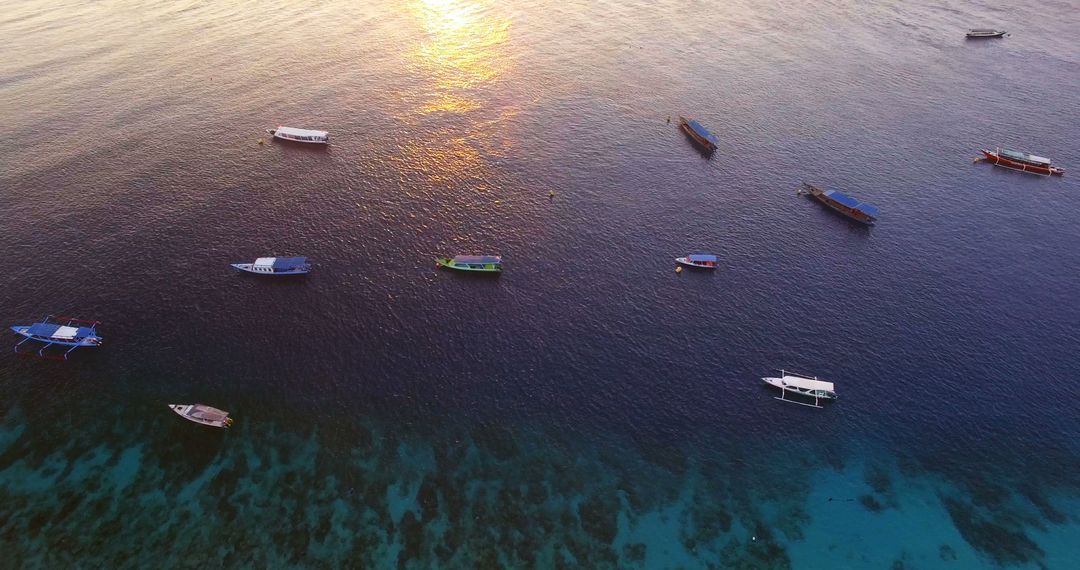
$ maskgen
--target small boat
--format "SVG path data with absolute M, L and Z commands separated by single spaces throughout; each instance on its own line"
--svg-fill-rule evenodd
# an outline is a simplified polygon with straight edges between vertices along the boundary
M 453 258 L 438 258 L 436 261 L 438 266 L 461 271 L 478 272 L 501 273 L 502 269 L 501 256 L 476 256 L 460 255 Z
M 966 33 L 966 37 L 971 39 L 994 38 L 999 38 L 1004 36 L 1008 33 L 1004 30 L 984 29 L 971 29 Z
M 781 377 L 766 377 L 761 379 L 767 384 L 781 389 L 781 397 L 776 397 L 775 399 L 812 407 L 821 408 L 820 399 L 833 400 L 837 399 L 833 383 L 820 380 L 816 377 L 805 376 L 781 370 Z M 788 392 L 814 398 L 814 405 L 785 398 Z
M 328 131 L 300 129 L 280 126 L 275 129 L 271 129 L 266 132 L 279 139 L 296 142 L 318 144 L 328 144 Z
M 201 404 L 168 404 L 169 408 L 182 417 L 190 421 L 204 425 L 221 428 L 227 428 L 231 426 L 234 421 L 228 417 L 228 412 L 209 406 Z
M 674 260 L 679 264 L 687 266 L 689 267 L 713 270 L 717 268 L 717 256 L 709 254 L 690 254 L 684 257 L 679 257 Z
M 85 347 L 99 347 L 103 341 L 102 337 L 97 334 L 96 327 L 100 322 L 65 317 L 56 317 L 49 315 L 40 322 L 29 325 L 18 325 L 10 327 L 14 332 L 24 337 L 15 347 L 15 352 L 19 353 L 19 346 L 32 340 L 45 343 L 37 352 L 38 356 L 48 358 L 43 352 L 52 345 L 66 346 L 71 347 L 62 355 L 62 359 L 66 360 L 71 352 L 78 348 Z
M 719 139 L 697 121 L 679 116 L 679 125 L 684 132 L 693 140 L 707 151 L 712 153 L 717 147 Z
M 985 160 L 995 165 L 1024 172 L 1047 176 L 1064 176 L 1065 169 L 1052 166 L 1050 159 L 1022 152 L 999 148 L 994 151 L 983 149 L 981 151 Z
M 877 208 L 840 192 L 832 190 L 824 190 L 804 182 L 803 186 L 806 190 L 800 189 L 799 193 L 806 193 L 832 209 L 852 219 L 868 225 L 873 225 L 876 221 L 879 212 Z
M 229 265 L 240 271 L 265 275 L 285 276 L 306 274 L 310 272 L 311 266 L 307 261 L 307 257 L 267 257 L 257 258 L 254 263 L 234 263 Z

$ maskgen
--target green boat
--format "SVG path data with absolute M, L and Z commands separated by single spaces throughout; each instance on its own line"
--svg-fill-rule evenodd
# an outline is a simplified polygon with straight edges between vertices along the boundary
M 502 270 L 501 256 L 457 256 L 453 258 L 439 258 L 436 260 L 438 265 L 447 268 L 462 271 L 477 272 L 500 273 Z

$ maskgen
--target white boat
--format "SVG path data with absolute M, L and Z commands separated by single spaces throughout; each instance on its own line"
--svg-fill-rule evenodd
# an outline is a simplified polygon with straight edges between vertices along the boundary
M 766 377 L 762 379 L 766 384 L 780 388 L 782 396 L 776 399 L 807 406 L 821 408 L 819 404 L 820 399 L 833 400 L 837 398 L 833 383 L 820 380 L 816 377 L 804 376 L 781 370 L 781 377 Z M 785 398 L 788 392 L 814 398 L 814 405 Z
M 297 142 L 317 144 L 328 144 L 328 131 L 302 129 L 280 126 L 275 129 L 267 130 L 270 134 L 279 139 Z
M 310 272 L 311 266 L 307 261 L 307 257 L 263 257 L 256 259 L 254 263 L 234 263 L 230 265 L 239 271 L 265 275 L 287 276 L 288 275 L 301 275 Z
M 228 412 L 210 406 L 199 404 L 187 404 L 181 405 L 173 404 L 169 404 L 170 409 L 182 417 L 190 421 L 204 425 L 221 428 L 228 428 L 233 423 L 232 419 L 228 417 Z

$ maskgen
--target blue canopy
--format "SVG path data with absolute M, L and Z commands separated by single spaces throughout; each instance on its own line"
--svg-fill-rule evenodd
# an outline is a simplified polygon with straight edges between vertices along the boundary
M 692 262 L 716 262 L 718 257 L 714 255 L 704 254 L 692 254 L 688 256 L 688 260 Z
M 845 206 L 862 212 L 871 217 L 877 217 L 879 211 L 876 207 L 869 204 L 860 202 L 856 199 L 840 192 L 833 190 L 828 190 L 823 193 L 833 200 Z
M 718 138 L 710 132 L 696 120 L 689 120 L 688 125 L 700 136 L 714 144 L 718 144 Z
M 273 269 L 291 269 L 306 264 L 306 257 L 277 257 L 272 264 Z
M 36 336 L 51 337 L 62 325 L 50 323 L 37 323 L 32 325 L 27 329 L 27 334 Z

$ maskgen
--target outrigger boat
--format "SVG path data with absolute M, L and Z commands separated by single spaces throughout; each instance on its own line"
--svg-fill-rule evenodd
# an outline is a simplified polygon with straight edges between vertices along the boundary
M 476 256 L 460 255 L 453 258 L 438 258 L 436 261 L 438 266 L 461 271 L 497 273 L 501 273 L 502 269 L 501 256 Z
M 970 39 L 997 38 L 1005 36 L 1007 32 L 1003 30 L 985 29 L 971 29 L 966 33 L 966 37 Z
M 169 408 L 182 417 L 190 421 L 204 425 L 221 428 L 229 428 L 234 421 L 228 417 L 228 412 L 209 406 L 201 404 L 186 404 L 182 405 L 172 404 L 168 404 Z
M 1061 168 L 1052 166 L 1050 159 L 1022 152 L 999 148 L 994 151 L 984 149 L 980 150 L 984 156 L 979 159 L 1006 168 L 1046 176 L 1063 176 L 1065 171 Z
M 816 377 L 811 377 L 780 370 L 781 377 L 766 377 L 761 379 L 767 384 L 781 389 L 781 397 L 775 397 L 775 399 L 816 408 L 822 407 L 819 403 L 820 399 L 833 400 L 837 399 L 833 383 L 820 380 Z M 785 398 L 788 392 L 814 398 L 814 405 Z
M 717 256 L 708 254 L 690 254 L 684 257 L 679 257 L 674 260 L 679 264 L 690 267 L 697 268 L 715 270 L 717 267 Z
M 712 153 L 717 147 L 719 139 L 697 121 L 680 116 L 678 118 L 680 128 L 693 140 L 707 151 Z
M 327 131 L 302 129 L 280 126 L 275 129 L 269 129 L 267 132 L 276 138 L 284 140 L 303 143 L 320 144 L 329 144 L 329 136 Z
M 239 271 L 258 274 L 279 276 L 298 275 L 310 273 L 311 265 L 306 261 L 307 257 L 300 257 L 269 257 L 257 258 L 254 263 L 235 263 L 230 265 Z
M 46 356 L 43 351 L 53 345 L 66 346 L 71 347 L 62 355 L 62 359 L 66 360 L 71 352 L 80 347 L 99 347 L 104 340 L 97 334 L 96 327 L 100 322 L 63 317 L 56 317 L 49 315 L 43 321 L 29 325 L 18 325 L 10 327 L 14 332 L 24 337 L 15 347 L 15 352 L 19 354 L 19 346 L 31 340 L 46 343 L 37 352 L 38 356 L 45 358 L 60 358 Z
M 799 194 L 806 193 L 832 209 L 852 219 L 868 225 L 873 225 L 876 221 L 879 212 L 877 208 L 840 192 L 833 190 L 825 190 L 803 182 L 803 188 L 799 189 Z

